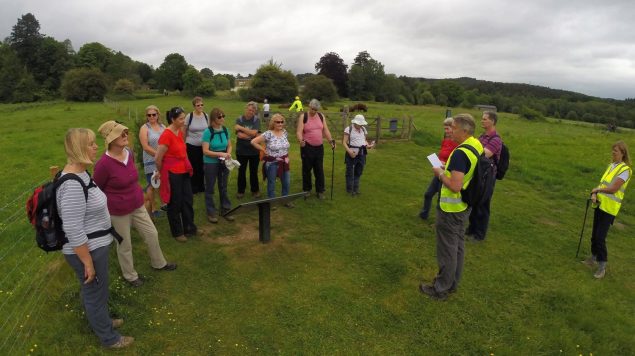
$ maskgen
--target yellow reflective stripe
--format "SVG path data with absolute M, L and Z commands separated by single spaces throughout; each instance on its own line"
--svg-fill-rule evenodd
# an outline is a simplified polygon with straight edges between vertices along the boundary
M 440 199 L 441 202 L 453 204 L 458 204 L 463 203 L 462 199 L 460 198 L 442 197 Z
M 604 196 L 612 200 L 621 204 L 623 200 L 617 197 L 613 194 L 603 193 L 597 193 Z

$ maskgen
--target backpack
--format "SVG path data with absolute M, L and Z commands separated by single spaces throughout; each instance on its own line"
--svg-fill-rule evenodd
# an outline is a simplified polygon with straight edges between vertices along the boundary
M 193 112 L 192 112 L 188 115 L 189 117 L 188 122 L 187 127 L 188 125 L 188 130 L 189 132 L 189 127 L 191 124 L 193 120 Z M 209 124 L 209 120 L 207 115 L 204 111 L 203 113 L 207 123 Z
M 214 129 L 211 126 L 210 129 L 211 135 L 209 140 L 210 150 L 211 148 L 212 142 L 216 133 Z M 221 143 L 222 141 L 222 134 L 224 134 L 225 136 L 225 140 L 228 141 L 228 132 L 226 127 L 224 126 L 222 126 L 222 133 L 220 136 L 221 138 Z M 227 151 L 222 151 L 225 152 Z
M 62 221 L 57 209 L 56 192 L 59 186 L 66 181 L 71 180 L 79 181 L 83 189 L 86 202 L 88 199 L 88 189 L 96 186 L 89 173 L 90 182 L 87 186 L 79 176 L 72 173 L 68 173 L 61 176 L 61 172 L 58 172 L 52 181 L 36 188 L 31 196 L 27 199 L 26 206 L 27 217 L 36 231 L 35 239 L 38 247 L 47 252 L 61 250 L 64 244 L 68 242 L 62 227 Z M 110 229 L 97 231 L 87 234 L 87 239 L 92 239 L 112 234 L 120 244 L 123 238 L 111 227 Z
M 469 145 L 464 144 L 457 147 L 458 148 L 463 147 L 468 149 L 477 157 L 476 166 L 472 178 L 465 189 L 461 189 L 461 200 L 471 207 L 480 205 L 492 196 L 495 179 L 494 171 L 495 169 L 493 162 L 483 154 L 479 155 L 476 149 Z
M 504 177 L 509 167 L 510 154 L 509 153 L 508 147 L 503 143 L 501 149 L 500 157 L 497 163 L 497 168 L 496 179 L 501 181 Z
M 308 120 L 308 112 L 304 112 L 303 117 L 303 123 L 306 124 Z M 322 113 L 319 112 L 317 113 L 320 118 L 320 119 L 323 123 L 324 120 L 324 118 L 322 114 Z
M 60 177 L 61 172 L 58 172 L 52 181 L 36 188 L 31 196 L 27 199 L 26 206 L 27 216 L 30 222 L 36 230 L 36 244 L 43 250 L 47 252 L 52 251 L 61 250 L 63 245 L 68 242 L 62 227 L 62 220 L 58 213 L 56 198 L 56 191 L 61 184 L 69 180 L 74 180 L 80 183 L 83 189 L 86 200 L 88 200 L 88 189 L 96 186 L 91 178 L 88 187 L 80 177 L 72 173 L 67 173 Z

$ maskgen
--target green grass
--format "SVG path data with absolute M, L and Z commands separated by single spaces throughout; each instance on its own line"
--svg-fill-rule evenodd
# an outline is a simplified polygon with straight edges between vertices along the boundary
M 528 122 L 506 113 L 500 115 L 498 129 L 511 151 L 511 166 L 506 179 L 497 183 L 488 240 L 480 245 L 467 244 L 464 278 L 459 291 L 446 302 L 435 302 L 421 295 L 417 288 L 420 281 L 430 281 L 436 271 L 434 223 L 418 219 L 423 193 L 432 175 L 425 156 L 438 150 L 445 108 L 370 104 L 368 116 L 397 117 L 407 113 L 413 117 L 418 130 L 411 142 L 382 142 L 377 150 L 371 150 L 361 186 L 362 195 L 354 199 L 345 195 L 343 150 L 336 149 L 334 201 L 298 200 L 295 209 L 278 208 L 272 215 L 272 242 L 264 246 L 257 241 L 257 212 L 244 213 L 233 223 L 208 224 L 204 219 L 203 196 L 195 197 L 196 222 L 205 233 L 183 245 L 171 240 L 165 217 L 157 223 L 165 256 L 180 265 L 175 272 L 152 272 L 144 245 L 133 233 L 136 269 L 149 279 L 145 286 L 134 290 L 122 281 L 113 248 L 111 256 L 111 311 L 127 320 L 121 331 L 137 338 L 129 353 L 148 354 L 389 354 L 635 354 L 635 304 L 635 265 L 633 260 L 635 213 L 631 191 L 608 237 L 609 271 L 604 281 L 594 281 L 591 271 L 574 259 L 588 192 L 597 183 L 610 157 L 610 145 L 619 138 L 633 144 L 633 132 L 605 133 L 595 128 L 561 122 Z M 0 135 L 0 155 L 6 169 L 0 175 L 0 234 L 3 243 L 0 252 L 0 313 L 7 316 L 0 321 L 0 350 L 3 354 L 26 353 L 41 354 L 104 353 L 82 314 L 76 279 L 60 254 L 45 254 L 34 247 L 32 232 L 24 220 L 22 193 L 47 177 L 48 165 L 63 165 L 63 134 L 68 127 L 83 126 L 95 129 L 107 119 L 122 119 L 128 123 L 151 102 L 164 109 L 179 104 L 189 109 L 189 98 L 160 97 L 115 104 L 46 103 L 32 106 L 0 105 L 6 123 Z M 241 114 L 244 103 L 226 96 L 206 100 L 206 110 L 221 106 L 231 118 Z M 300 159 L 296 144 L 291 152 L 292 192 L 301 191 Z M 589 253 L 590 216 L 581 255 Z M 236 173 L 231 173 L 230 192 L 234 197 Z M 324 169 L 330 174 L 331 156 L 327 152 Z

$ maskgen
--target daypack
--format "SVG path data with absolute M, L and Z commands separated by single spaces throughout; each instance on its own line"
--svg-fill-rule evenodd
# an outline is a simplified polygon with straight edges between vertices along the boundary
M 210 151 L 211 149 L 212 142 L 216 133 L 214 129 L 211 127 L 210 126 L 211 137 L 210 135 L 209 144 Z M 220 133 L 221 141 L 222 144 L 222 136 L 224 133 L 225 137 L 225 140 L 228 141 L 228 132 L 226 127 L 224 126 L 222 126 L 223 131 L 221 135 Z M 223 150 L 225 151 L 220 151 L 223 152 L 227 152 L 227 149 Z
M 308 112 L 304 112 L 303 117 L 303 123 L 306 124 L 308 120 Z M 321 121 L 323 122 L 324 120 L 324 118 L 322 114 L 323 113 L 317 112 L 318 116 L 319 116 Z
M 501 180 L 504 178 L 505 174 L 509 167 L 510 154 L 509 153 L 508 147 L 503 143 L 501 149 L 500 157 L 497 163 L 497 169 L 496 178 L 497 180 Z
M 193 120 L 193 112 L 192 112 L 188 115 L 189 117 L 188 122 L 187 127 L 188 125 L 188 130 L 189 132 L 189 128 Z M 207 115 L 204 111 L 203 113 L 207 123 L 209 124 L 209 120 Z
M 494 169 L 495 170 L 493 162 L 483 154 L 479 155 L 476 149 L 469 145 L 464 144 L 457 147 L 458 148 L 463 147 L 468 149 L 477 157 L 476 166 L 472 178 L 465 189 L 461 189 L 461 199 L 471 207 L 480 205 L 492 196 L 495 179 Z
M 36 188 L 31 196 L 27 199 L 26 206 L 27 217 L 36 231 L 35 239 L 38 247 L 47 252 L 61 250 L 64 244 L 68 242 L 62 227 L 62 221 L 57 209 L 56 192 L 59 186 L 66 181 L 70 180 L 74 180 L 80 183 L 82 187 L 86 201 L 88 200 L 88 190 L 96 186 L 89 174 L 90 182 L 87 186 L 80 177 L 72 173 L 68 173 L 61 176 L 61 172 L 58 172 L 52 181 Z M 98 231 L 87 234 L 88 239 L 91 239 L 104 236 L 110 233 L 121 243 L 122 237 L 112 228 Z

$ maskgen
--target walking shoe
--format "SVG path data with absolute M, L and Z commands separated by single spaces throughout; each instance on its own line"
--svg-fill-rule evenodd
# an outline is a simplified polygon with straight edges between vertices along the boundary
M 242 199 L 244 197 L 244 193 L 237 193 L 236 197 L 238 198 L 236 199 Z
M 261 196 L 260 192 L 252 192 L 252 198 L 258 199 L 262 197 Z
M 192 237 L 198 235 L 198 230 L 197 232 L 196 226 L 194 229 L 189 232 L 186 232 L 184 235 L 189 238 L 190 237 Z
M 590 267 L 594 267 L 597 263 L 595 256 L 591 256 L 586 259 L 580 262 Z
M 448 292 L 437 292 L 434 287 L 435 286 L 427 285 L 421 283 L 419 287 L 420 292 L 427 295 L 433 299 L 437 300 L 442 301 L 446 300 L 448 296 Z
M 175 240 L 179 242 L 187 242 L 187 240 L 188 240 L 186 236 L 182 235 L 175 237 Z
M 304 200 L 307 200 L 310 196 L 311 192 L 309 191 L 304 191 Z
M 132 287 L 136 288 L 141 287 L 144 283 L 144 281 L 140 278 L 135 279 L 137 280 L 132 281 L 128 281 L 128 282 Z
M 219 220 L 218 219 L 216 214 L 215 213 L 213 214 L 209 214 L 207 217 L 208 221 L 211 223 L 218 223 Z
M 226 220 L 231 222 L 235 221 L 235 217 L 232 215 L 223 215 L 223 216 Z
M 121 327 L 124 323 L 124 320 L 122 319 L 112 319 L 112 326 L 113 328 L 117 328 Z
M 293 208 L 296 206 L 291 202 L 287 202 L 289 203 L 285 203 L 284 206 L 288 208 Z
M 324 193 L 322 192 L 318 193 L 317 192 L 317 196 L 319 200 L 324 200 L 326 198 Z
M 129 346 L 134 342 L 134 338 L 129 336 L 121 336 L 118 342 L 114 344 L 106 346 L 107 348 L 112 349 L 120 349 L 125 348 Z
M 421 212 L 420 211 L 419 216 L 422 220 L 426 220 L 428 219 L 428 215 Z
M 600 279 L 604 278 L 606 271 L 606 262 L 604 261 L 600 262 L 599 261 L 599 266 L 597 270 L 594 275 L 594 276 L 596 279 Z
M 160 268 L 154 268 L 155 270 L 160 271 L 172 271 L 176 269 L 177 268 L 177 264 L 173 263 L 166 263 L 166 265 Z
M 161 215 L 163 215 L 161 210 L 156 210 L 152 212 L 151 217 L 154 218 L 159 218 L 163 216 Z

